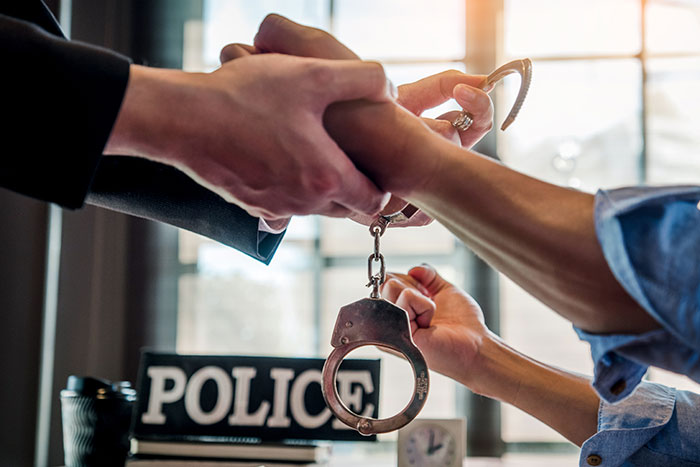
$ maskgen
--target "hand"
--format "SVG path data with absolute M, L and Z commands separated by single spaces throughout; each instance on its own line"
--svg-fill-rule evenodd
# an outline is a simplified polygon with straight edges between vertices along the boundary
M 473 86 L 479 86 L 486 77 L 480 76 L 470 76 L 454 70 L 436 75 L 399 87 L 399 103 L 416 115 L 436 106 L 453 97 L 474 116 L 474 123 L 469 130 L 460 134 L 450 123 L 455 117 L 457 112 L 449 112 L 436 120 L 424 119 L 425 123 L 438 134 L 458 144 L 470 147 L 485 135 L 492 128 L 493 108 L 489 96 Z M 300 25 L 278 15 L 268 15 L 262 23 L 256 36 L 254 47 L 235 44 L 225 47 L 222 53 L 222 60 L 238 57 L 242 48 L 249 51 L 271 51 L 290 54 L 323 58 L 348 59 L 360 59 L 357 55 L 325 31 Z M 405 205 L 405 201 L 395 195 L 381 214 L 390 214 L 399 210 Z M 425 213 L 419 212 L 408 222 L 400 226 L 423 225 L 430 223 L 432 219 Z M 350 218 L 367 226 L 377 217 L 354 214 Z
M 430 266 L 419 266 L 410 270 L 407 275 L 392 273 L 387 275 L 387 280 L 382 287 L 382 296 L 408 312 L 414 341 L 423 353 L 430 368 L 469 386 L 473 378 L 478 378 L 478 371 L 473 371 L 482 343 L 490 334 L 484 323 L 483 313 L 474 299 L 458 288 L 446 281 Z
M 427 265 L 411 269 L 407 274 L 389 274 L 382 290 L 382 296 L 408 311 L 414 340 L 425 356 L 429 367 L 463 384 L 476 393 L 511 404 L 537 418 L 551 427 L 579 446 L 597 431 L 599 400 L 588 379 L 536 361 L 514 350 L 486 328 L 480 307 L 471 297 L 439 276 L 435 270 Z M 426 454 L 431 454 L 441 447 L 431 439 Z
M 319 214 L 344 217 L 355 211 L 370 215 L 377 213 L 389 198 L 357 169 L 328 135 L 321 123 L 326 106 L 336 101 L 362 99 L 389 101 L 391 92 L 380 64 L 357 61 L 332 61 L 273 54 L 248 56 L 228 62 L 212 73 L 202 74 L 133 66 L 124 102 L 105 152 L 145 157 L 177 167 L 199 183 L 231 202 L 238 204 L 252 215 L 274 221 L 296 214 Z
M 459 105 L 473 116 L 474 121 L 467 131 L 459 132 L 450 124 L 458 115 L 459 111 L 452 111 L 441 115 L 435 119 L 424 119 L 429 127 L 447 139 L 451 140 L 465 148 L 470 148 L 475 144 L 493 128 L 493 104 L 487 93 L 479 88 L 487 77 L 480 75 L 468 75 L 456 70 L 450 70 L 424 78 L 418 81 L 400 86 L 397 102 L 412 113 L 419 116 L 425 111 L 441 104 L 452 98 L 456 100 Z
M 229 44 L 223 48 L 220 54 L 220 59 L 222 64 L 227 62 L 254 54 L 263 53 L 258 47 L 245 44 L 236 43 Z M 328 43 L 339 47 L 333 51 L 330 50 L 325 53 L 316 53 L 321 58 L 335 58 L 346 57 L 350 59 L 359 59 L 355 54 L 334 39 L 328 35 L 333 41 Z M 390 214 L 399 211 L 406 205 L 405 201 L 392 195 L 392 197 L 379 214 Z M 347 217 L 365 225 L 370 225 L 377 217 L 377 215 L 369 215 L 353 212 Z M 432 219 L 423 213 L 419 212 L 412 218 L 410 222 L 402 225 L 422 225 L 430 223 Z M 265 25 L 274 20 L 273 18 L 280 18 L 283 24 L 289 21 L 285 18 L 280 17 L 276 15 L 269 15 L 263 23 Z M 323 31 L 319 30 L 314 30 L 321 34 L 328 34 Z
M 398 103 L 419 117 L 424 111 L 437 106 L 454 97 L 462 108 L 467 109 L 475 120 L 468 130 L 463 132 L 457 131 L 451 123 L 457 117 L 458 111 L 447 112 L 436 119 L 422 118 L 423 122 L 436 133 L 460 146 L 471 147 L 493 128 L 493 104 L 487 93 L 477 88 L 483 81 L 485 77 L 468 75 L 455 70 L 450 70 L 398 87 Z M 398 224 L 399 227 L 428 225 L 433 219 L 423 211 L 418 211 L 408 223 Z M 391 214 L 401 210 L 407 202 L 395 195 L 380 214 Z M 364 225 L 370 225 L 376 217 L 353 214 L 350 218 Z M 397 226 L 395 223 L 388 226 Z

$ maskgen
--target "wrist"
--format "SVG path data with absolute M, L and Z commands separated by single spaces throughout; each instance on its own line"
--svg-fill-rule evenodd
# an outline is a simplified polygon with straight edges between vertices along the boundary
M 439 168 L 442 149 L 439 145 L 441 136 L 431 130 L 417 117 L 395 103 L 370 103 L 362 101 L 352 101 L 332 104 L 324 114 L 324 124 L 329 134 L 351 158 L 358 169 L 364 172 L 382 189 L 402 198 L 409 198 L 415 192 L 423 192 L 423 187 Z
M 151 111 L 150 106 L 143 105 L 143 100 L 152 98 L 152 92 L 148 90 L 153 87 L 150 83 L 152 79 L 151 72 L 148 68 L 134 64 L 130 65 L 128 82 L 117 117 L 115 121 L 109 138 L 103 151 L 104 155 L 138 155 L 139 147 L 143 145 L 140 141 L 142 137 L 139 129 L 144 127 L 148 119 L 146 110 Z
M 456 187 L 463 187 L 471 173 L 466 170 L 467 166 L 474 157 L 479 157 L 473 151 L 456 145 L 452 142 L 432 132 L 429 138 L 425 138 L 423 157 L 428 157 L 436 160 L 432 171 L 425 174 L 423 182 L 415 187 L 411 194 L 412 199 L 418 202 L 428 201 L 430 203 L 450 195 L 452 190 Z
M 128 84 L 120 110 L 103 153 L 107 155 L 127 155 L 147 158 L 175 165 L 175 154 L 183 135 L 182 131 L 188 127 L 182 119 L 188 106 L 186 102 L 188 92 L 190 74 L 177 70 L 151 68 L 137 65 L 131 65 Z
M 413 126 L 399 130 L 406 136 L 401 153 L 396 155 L 395 169 L 391 173 L 391 185 L 386 189 L 399 197 L 409 200 L 418 200 L 431 192 L 435 186 L 442 184 L 441 175 L 444 171 L 444 165 L 451 151 L 459 148 L 431 129 L 420 119 L 411 116 L 410 122 Z
M 463 188 L 468 181 L 470 174 L 465 171 L 466 158 L 472 157 L 474 153 L 455 144 L 433 131 L 429 130 L 416 135 L 414 139 L 417 148 L 412 155 L 414 160 L 423 159 L 431 163 L 418 165 L 420 180 L 412 186 L 409 193 L 404 193 L 402 197 L 414 203 L 433 217 L 437 214 L 433 206 L 443 206 L 447 200 L 453 195 L 452 191 L 458 187 Z
M 489 331 L 481 341 L 472 364 L 459 381 L 477 394 L 511 404 L 516 400 L 521 377 L 523 361 L 519 358 L 519 354 L 502 341 L 500 337 Z
M 597 431 L 597 419 L 599 399 L 587 378 L 541 363 L 514 350 L 493 333 L 488 332 L 479 346 L 477 354 L 459 381 L 477 394 L 507 403 L 533 416 L 548 425 L 579 446 Z

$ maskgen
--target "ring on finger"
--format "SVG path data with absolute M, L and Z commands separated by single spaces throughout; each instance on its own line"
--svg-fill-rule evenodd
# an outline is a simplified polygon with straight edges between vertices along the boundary
M 473 123 L 473 117 L 470 113 L 465 111 L 461 111 L 452 123 L 452 126 L 459 131 L 467 131 Z

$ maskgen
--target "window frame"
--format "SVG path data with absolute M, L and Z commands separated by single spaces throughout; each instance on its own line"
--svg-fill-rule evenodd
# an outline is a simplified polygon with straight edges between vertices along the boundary
M 477 0 L 465 0 L 465 56 L 459 60 L 429 59 L 394 59 L 380 60 L 386 65 L 409 65 L 451 62 L 462 64 L 467 73 L 479 73 L 494 69 L 503 62 L 518 57 L 507 57 L 504 49 L 501 23 L 506 7 L 504 0 L 485 2 Z M 456 416 L 465 416 L 469 421 L 467 438 L 469 456 L 500 456 L 506 453 L 571 453 L 579 450 L 568 442 L 504 442 L 501 433 L 501 411 L 499 402 L 476 396 L 458 384 L 456 407 Z M 498 334 L 500 329 L 499 274 L 482 261 L 456 239 L 455 248 L 456 254 L 409 255 L 393 255 L 392 267 L 399 268 L 425 261 L 435 264 L 449 264 L 464 272 L 465 279 L 460 285 L 481 304 L 488 327 Z M 661 58 L 700 57 L 700 53 L 650 53 L 647 43 L 647 6 L 655 0 L 639 0 L 641 48 L 637 53 L 589 55 L 530 56 L 535 64 L 543 62 L 637 60 L 640 66 L 640 109 L 639 122 L 641 144 L 637 167 L 638 183 L 647 182 L 648 164 L 648 142 L 649 110 L 647 86 L 649 81 L 648 60 Z M 336 267 L 366 267 L 366 256 L 360 255 L 341 256 L 323 253 L 320 237 L 320 223 L 317 219 L 312 251 L 313 296 L 315 335 L 314 347 L 320 355 L 322 349 L 321 334 L 323 292 L 324 288 L 323 271 Z M 496 132 L 491 132 L 474 149 L 482 154 L 496 158 L 499 150 Z M 328 26 L 330 34 L 334 33 L 334 21 L 337 10 L 337 0 L 326 0 L 329 6 Z M 197 266 L 179 263 L 177 276 L 194 273 Z M 492 96 L 497 105 L 501 94 L 497 90 Z

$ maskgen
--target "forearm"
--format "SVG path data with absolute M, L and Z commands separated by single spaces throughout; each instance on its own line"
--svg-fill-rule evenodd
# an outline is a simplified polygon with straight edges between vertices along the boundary
M 624 290 L 611 273 L 598 242 L 595 231 L 592 195 L 543 182 L 510 169 L 499 163 L 469 151 L 436 141 L 435 151 L 441 151 L 441 166 L 429 183 L 411 196 L 414 201 L 448 228 L 478 254 L 525 289 L 578 326 L 592 332 L 640 332 L 655 328 L 657 324 Z
M 461 382 L 477 393 L 512 405 L 528 413 L 549 426 L 578 446 L 596 433 L 599 399 L 588 379 L 538 362 L 512 349 L 496 336 L 491 335 L 484 339 L 474 365 L 457 378 Z
M 461 148 L 431 133 L 418 119 L 412 118 L 396 106 L 349 103 L 331 107 L 326 114 L 326 123 L 331 134 L 352 157 L 360 169 L 369 174 L 380 187 L 413 202 L 442 223 L 482 258 L 574 324 L 590 332 L 641 332 L 659 326 L 628 295 L 610 272 L 595 234 L 593 211 L 593 196 L 536 180 L 476 153 Z
M 435 140 L 429 151 L 440 151 L 441 167 L 426 185 L 412 194 L 411 199 L 442 223 L 478 254 L 525 289 L 578 326 L 593 332 L 637 332 L 649 329 L 654 323 L 626 293 L 611 274 L 595 235 L 593 212 L 593 197 L 588 194 L 549 184 L 529 177 L 479 155 Z M 423 157 L 436 157 L 425 153 Z

